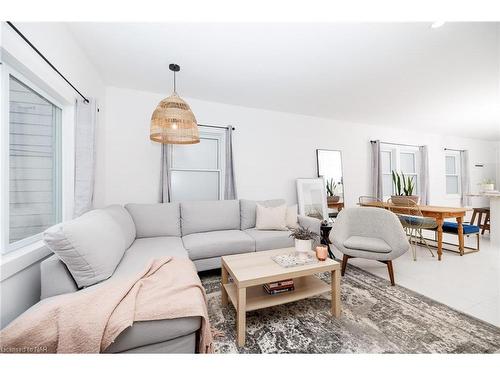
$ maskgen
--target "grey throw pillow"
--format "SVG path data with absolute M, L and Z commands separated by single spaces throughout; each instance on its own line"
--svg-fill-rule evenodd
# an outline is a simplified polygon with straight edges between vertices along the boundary
M 86 213 L 76 219 L 51 227 L 44 232 L 43 239 L 45 243 L 65 264 L 79 287 L 85 287 L 95 284 L 108 278 L 112 275 L 129 245 L 130 237 L 124 236 L 124 230 L 120 225 L 106 209 L 97 209 Z

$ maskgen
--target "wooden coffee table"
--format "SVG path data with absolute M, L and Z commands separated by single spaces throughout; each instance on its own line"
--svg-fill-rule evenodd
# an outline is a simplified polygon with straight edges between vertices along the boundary
M 236 325 L 238 346 L 245 346 L 246 312 L 291 302 L 328 292 L 331 292 L 331 314 L 339 319 L 341 310 L 340 303 L 340 263 L 331 259 L 307 265 L 287 268 L 281 266 L 271 259 L 272 256 L 295 252 L 295 248 L 285 248 L 273 250 L 233 255 L 222 257 L 222 274 L 221 287 L 222 303 L 225 307 L 230 299 L 236 310 Z M 262 285 L 266 283 L 273 282 L 293 277 L 296 290 L 276 295 L 270 295 L 265 292 Z M 327 284 L 314 274 L 331 272 L 331 285 Z M 232 283 L 228 280 L 231 275 Z

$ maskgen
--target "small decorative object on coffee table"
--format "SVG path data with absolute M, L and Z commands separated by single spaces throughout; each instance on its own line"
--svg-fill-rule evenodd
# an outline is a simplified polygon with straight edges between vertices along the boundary
M 311 251 L 301 253 L 297 252 L 290 253 L 274 256 L 271 259 L 281 266 L 285 268 L 295 267 L 310 264 L 317 263 L 318 260 Z
M 298 253 L 309 253 L 312 249 L 312 241 L 318 237 L 318 235 L 310 230 L 301 226 L 298 227 L 294 228 L 291 232 L 290 237 L 295 238 L 295 248 Z
M 316 257 L 319 259 L 317 260 L 324 261 L 328 256 L 328 247 L 324 245 L 321 245 L 316 247 Z

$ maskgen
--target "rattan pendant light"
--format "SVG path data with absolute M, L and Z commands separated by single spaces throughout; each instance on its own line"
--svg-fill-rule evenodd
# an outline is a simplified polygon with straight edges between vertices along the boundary
M 162 100 L 158 105 L 152 115 L 150 129 L 150 140 L 165 144 L 194 144 L 200 142 L 199 133 L 196 119 L 188 104 L 176 94 L 176 83 L 175 76 L 176 72 L 180 71 L 180 66 L 176 64 L 170 64 L 169 68 L 174 74 L 174 90 L 172 95 Z

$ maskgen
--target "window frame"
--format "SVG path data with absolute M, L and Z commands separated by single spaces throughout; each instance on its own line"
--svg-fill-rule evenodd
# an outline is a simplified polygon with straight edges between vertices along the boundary
M 414 176 L 416 184 L 417 189 L 412 193 L 415 195 L 419 195 L 420 189 L 420 160 L 419 151 L 418 147 L 414 146 L 397 145 L 389 144 L 383 144 L 381 141 L 381 152 L 390 152 L 391 156 L 391 171 L 394 170 L 401 172 L 401 153 L 414 154 L 414 161 L 415 173 L 405 173 L 405 176 Z M 386 200 L 392 196 L 386 194 L 385 190 L 383 193 L 383 199 Z M 395 194 L 393 185 L 391 182 L 391 195 Z M 392 175 L 391 178 L 392 181 Z
M 444 174 L 445 192 L 447 197 L 452 198 L 457 198 L 461 197 L 461 156 L 459 151 L 446 150 L 444 160 Z M 457 186 L 458 188 L 456 193 L 448 193 L 447 186 L 447 177 L 457 177 Z M 455 174 L 448 174 L 446 168 L 446 157 L 453 157 L 455 162 Z
M 226 133 L 225 129 L 204 129 L 199 131 L 200 139 L 212 139 L 217 141 L 217 164 L 218 168 L 203 169 L 189 168 L 174 168 L 175 148 L 178 147 L 189 147 L 189 145 L 171 145 L 174 147 L 170 147 L 170 154 L 169 156 L 170 164 L 169 168 L 171 172 L 177 171 L 194 172 L 218 172 L 218 200 L 224 200 L 225 186 L 224 182 L 225 180 L 225 149 Z
M 10 185 L 9 187 L 10 173 L 9 163 L 10 155 L 10 76 L 11 76 L 41 96 L 52 104 L 60 109 L 60 121 L 55 130 L 55 142 L 56 152 L 54 160 L 55 167 L 54 186 L 54 190 L 56 206 L 56 222 L 62 221 L 63 217 L 63 183 L 62 179 L 63 171 L 63 149 L 62 145 L 63 129 L 63 123 L 66 115 L 67 107 L 39 86 L 11 66 L 3 62 L 0 66 L 1 83 L 0 90 L 0 104 L 2 115 L 0 120 L 2 124 L 1 129 L 0 155 L 1 163 L 0 168 L 2 176 L 0 183 L 0 196 L 1 200 L 0 207 L 1 211 L 0 222 L 0 254 L 4 256 L 41 240 L 43 231 L 37 234 L 22 239 L 9 244 L 10 210 Z

